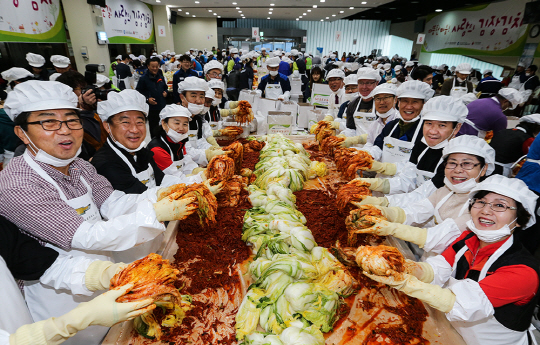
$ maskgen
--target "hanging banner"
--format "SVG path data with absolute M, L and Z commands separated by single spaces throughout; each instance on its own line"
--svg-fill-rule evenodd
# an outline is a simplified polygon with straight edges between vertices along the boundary
M 335 34 L 335 40 L 339 42 L 341 41 L 342 37 L 342 32 L 340 31 L 336 31 Z
M 5 42 L 35 42 L 66 43 L 66 35 L 64 25 L 64 21 L 58 0 L 26 1 L 0 0 L 0 41 Z
M 511 0 L 468 8 L 460 11 L 452 11 L 430 16 L 425 26 L 425 41 L 421 52 L 449 54 L 507 56 L 521 56 L 526 39 L 527 24 L 523 24 L 523 17 L 526 0 Z
M 259 28 L 257 27 L 253 27 L 251 28 L 252 30 L 252 38 L 256 38 L 259 37 Z
M 110 43 L 131 44 L 151 44 L 155 43 L 155 38 L 152 6 L 135 0 L 106 0 L 107 7 L 102 7 L 102 14 L 105 30 L 107 33 Z

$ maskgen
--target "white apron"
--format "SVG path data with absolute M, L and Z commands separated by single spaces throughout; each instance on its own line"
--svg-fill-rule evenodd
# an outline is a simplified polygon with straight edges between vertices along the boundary
M 211 129 L 212 130 L 217 130 L 221 129 L 222 125 L 221 127 L 221 121 L 210 121 L 208 122 Z
M 383 142 L 382 157 L 381 162 L 390 163 L 396 163 L 409 160 L 411 154 L 419 132 L 422 127 L 420 123 L 416 129 L 411 142 L 404 141 L 397 138 L 390 137 L 397 127 L 398 127 L 399 121 L 397 121 L 393 129 L 391 130 L 389 135 L 385 137 Z M 416 121 L 422 121 L 420 119 Z
M 439 209 L 446 203 L 454 193 L 455 192 L 451 191 L 447 195 L 438 202 L 434 209 L 434 221 L 436 225 L 441 224 L 444 220 L 439 213 Z M 460 211 L 457 216 L 458 217 L 462 216 L 467 208 L 468 208 L 469 204 L 467 201 L 460 210 Z
M 508 329 L 497 321 L 495 317 L 491 317 L 481 322 L 451 321 L 451 323 L 459 334 L 463 337 L 469 345 L 511 345 L 528 345 L 527 332 L 520 332 Z M 501 247 L 494 252 L 483 267 L 479 275 L 478 282 L 485 278 L 488 271 L 492 264 L 507 250 L 513 245 L 513 234 Z M 452 277 L 448 283 L 450 288 L 456 281 L 455 276 L 457 264 L 459 260 L 469 248 L 465 246 L 456 254 L 453 267 Z M 535 327 L 531 326 L 529 330 L 533 343 L 536 344 L 535 338 L 531 331 Z
M 521 85 L 525 84 L 520 82 L 520 77 L 519 75 L 515 75 L 512 77 L 512 81 L 510 82 L 508 86 L 509 88 L 513 88 L 517 90 L 518 90 L 523 86 Z
M 184 164 L 183 159 L 182 160 L 174 161 L 174 159 L 172 163 L 170 166 L 163 170 L 164 173 L 168 175 L 175 175 L 183 171 Z M 160 138 L 166 145 L 169 149 L 170 154 L 171 156 L 171 160 L 174 156 L 173 153 L 170 147 L 163 138 Z
M 102 292 L 95 292 L 91 296 L 73 295 L 71 293 L 61 290 L 57 291 L 53 288 L 44 286 L 38 281 L 25 281 L 24 291 L 29 310 L 35 322 L 41 321 L 53 316 L 58 317 L 74 309 L 79 303 L 90 301 Z M 102 220 L 99 210 L 95 204 L 92 197 L 92 191 L 85 179 L 81 177 L 81 182 L 87 187 L 87 193 L 79 197 L 68 200 L 58 185 L 29 155 L 28 151 L 24 152 L 23 156 L 27 164 L 43 178 L 57 189 L 60 197 L 64 202 L 77 211 L 85 221 L 92 223 Z M 63 344 L 99 344 L 102 339 L 108 331 L 108 328 L 100 326 L 91 326 L 68 340 Z M 82 251 L 73 249 L 66 251 L 48 243 L 46 246 L 52 248 L 61 254 L 75 256 L 84 256 L 95 259 L 111 261 L 110 252 L 102 251 Z
M 22 325 L 34 323 L 30 314 L 22 294 L 15 280 L 7 266 L 4 259 L 0 256 L 0 291 L 2 292 L 0 295 L 0 304 L 2 307 L 2 311 L 0 314 L 0 329 L 4 330 L 11 334 L 15 332 Z
M 354 121 L 356 128 L 356 135 L 367 134 L 369 128 L 373 122 L 377 120 L 377 116 L 374 112 L 374 105 L 371 111 L 368 109 L 359 111 L 358 109 L 363 99 L 360 99 L 354 113 Z
M 267 83 L 265 90 L 265 98 L 277 100 L 277 98 L 283 94 L 282 88 L 280 83 L 274 84 Z
M 150 253 L 157 251 L 161 245 L 164 235 L 162 233 L 152 240 L 141 244 L 135 247 L 122 251 L 111 252 L 115 262 L 122 262 L 129 263 L 142 258 Z M 153 167 L 148 163 L 148 168 L 137 174 L 135 169 L 126 157 L 113 145 L 109 142 L 110 146 L 121 159 L 127 164 L 131 171 L 132 175 L 142 183 L 149 189 L 157 186 L 154 175 Z
M 453 80 L 453 85 L 450 92 L 450 96 L 454 97 L 455 98 L 460 98 L 468 93 L 468 90 L 467 85 L 463 87 L 455 86 L 456 77 Z

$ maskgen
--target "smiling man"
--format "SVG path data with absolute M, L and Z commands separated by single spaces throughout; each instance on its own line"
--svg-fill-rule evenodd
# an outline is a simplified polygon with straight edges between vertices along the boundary
M 367 134 L 367 130 L 371 123 L 377 119 L 377 115 L 373 114 L 373 92 L 380 81 L 381 77 L 378 71 L 368 67 L 364 67 L 359 69 L 357 73 L 359 97 L 351 101 L 346 110 L 346 116 L 347 120 L 346 125 L 347 129 L 355 130 L 357 134 L 355 135 Z

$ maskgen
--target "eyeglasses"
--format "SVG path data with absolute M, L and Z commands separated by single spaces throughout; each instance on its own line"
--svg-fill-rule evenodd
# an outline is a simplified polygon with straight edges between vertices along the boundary
M 378 97 L 374 98 L 374 101 L 379 103 L 381 102 L 385 102 L 391 99 L 394 99 L 394 96 L 387 96 L 383 97 Z
M 489 203 L 479 199 L 474 198 L 470 200 L 470 204 L 473 208 L 478 209 L 482 209 L 487 205 L 489 205 L 491 209 L 492 210 L 496 212 L 504 212 L 509 209 L 512 210 L 517 210 L 517 208 L 515 207 L 511 207 L 499 202 L 500 203 Z
M 459 163 L 459 164 L 455 162 L 448 162 L 446 163 L 445 164 L 445 168 L 451 170 L 452 170 L 459 166 L 462 169 L 467 170 L 471 170 L 475 168 L 477 166 L 481 164 L 482 163 L 465 162 Z
M 358 85 L 361 86 L 370 86 L 375 84 L 377 82 L 373 81 L 371 82 L 358 82 Z
M 31 122 L 26 123 L 29 125 L 33 125 L 37 124 L 41 125 L 44 130 L 49 131 L 53 131 L 60 130 L 63 124 L 65 123 L 67 127 L 72 130 L 78 130 L 83 129 L 83 127 L 81 119 L 73 119 L 62 121 L 50 119 L 51 120 L 43 120 Z
M 209 73 L 207 74 L 211 77 L 217 77 L 221 78 L 222 76 L 222 74 L 221 73 L 213 72 L 214 73 Z

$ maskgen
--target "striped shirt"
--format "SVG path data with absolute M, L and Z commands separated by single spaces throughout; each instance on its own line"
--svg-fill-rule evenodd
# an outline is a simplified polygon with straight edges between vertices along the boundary
M 73 236 L 84 220 L 76 211 L 61 199 L 57 189 L 43 178 L 25 162 L 24 157 L 20 156 L 12 159 L 6 169 L 0 172 L 0 215 L 5 217 L 27 234 L 43 242 L 47 242 L 65 250 L 70 250 Z M 68 200 L 87 194 L 87 188 L 79 178 L 83 177 L 92 189 L 92 197 L 96 205 L 100 210 L 102 203 L 113 193 L 113 188 L 106 178 L 97 174 L 96 170 L 90 163 L 78 158 L 70 164 L 68 172 L 69 176 L 64 174 L 48 165 L 37 161 L 36 162 L 58 185 Z M 30 157 L 35 158 L 30 153 Z

